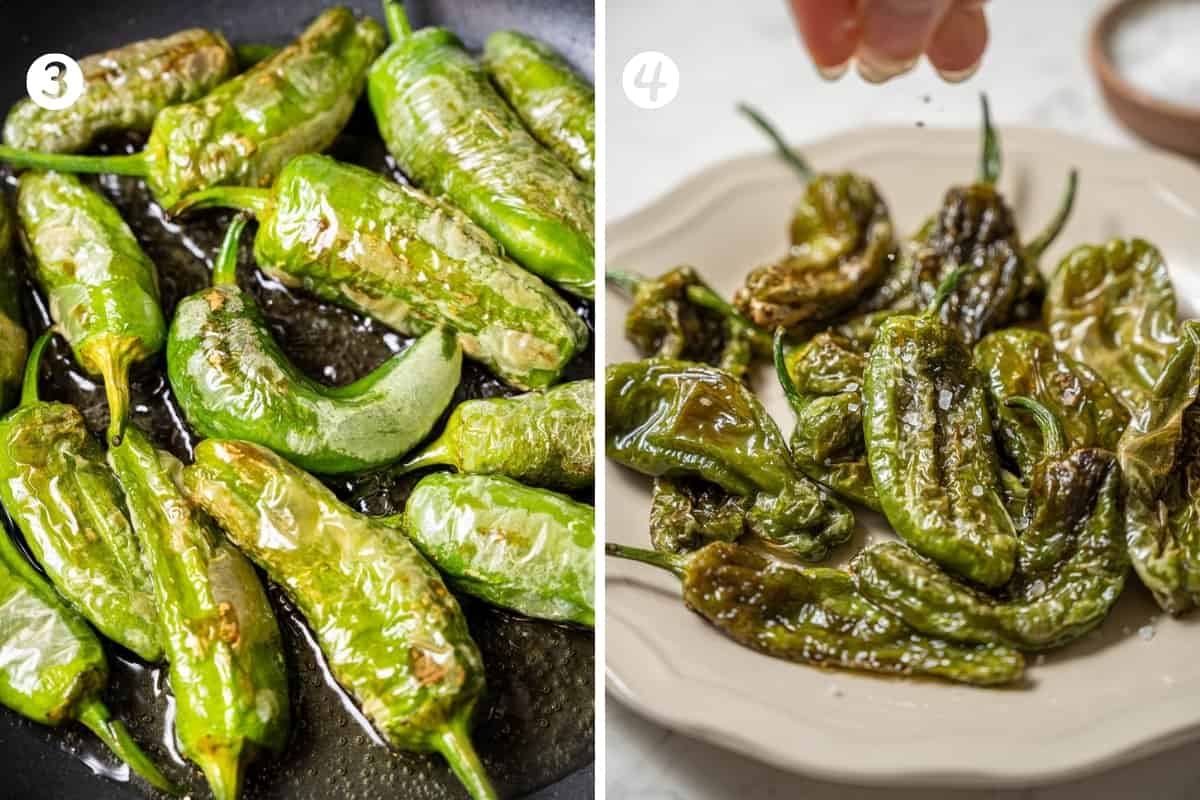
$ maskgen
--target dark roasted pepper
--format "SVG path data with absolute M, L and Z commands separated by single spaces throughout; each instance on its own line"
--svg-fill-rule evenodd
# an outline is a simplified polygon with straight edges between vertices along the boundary
M 777 658 L 829 667 L 901 675 L 921 675 L 983 686 L 1011 683 L 1021 677 L 1025 663 L 1020 653 L 1003 646 L 966 646 L 920 635 L 896 617 L 868 602 L 857 590 L 850 575 L 838 569 L 803 567 L 768 558 L 741 545 L 717 541 L 686 557 L 611 544 L 607 545 L 607 554 L 650 564 L 670 571 L 682 580 L 684 602 L 692 609 L 736 642 Z
M 488 36 L 481 61 L 496 85 L 536 138 L 551 150 L 583 180 L 594 182 L 594 163 L 595 105 L 593 88 L 571 68 L 561 56 L 543 43 L 516 31 L 498 31 Z
M 461 351 L 452 332 L 436 328 L 362 378 L 344 387 L 330 388 L 311 379 L 289 361 L 275 341 L 252 296 L 238 288 L 236 281 L 238 240 L 247 218 L 241 215 L 232 222 L 213 270 L 213 286 L 181 301 L 172 320 L 167 350 L 167 365 L 171 388 L 189 423 L 201 436 L 245 439 L 267 446 L 306 470 L 334 474 L 383 466 L 401 457 L 427 436 L 451 400 L 461 376 Z
M 440 326 L 455 330 L 464 353 L 483 362 L 507 382 L 522 389 L 553 385 L 571 358 L 586 345 L 587 327 L 554 290 L 507 259 L 492 237 L 456 210 L 413 189 L 366 170 L 315 154 L 294 158 L 281 173 L 273 188 L 217 187 L 191 196 L 174 211 L 226 205 L 254 212 L 260 222 L 253 247 L 256 260 L 263 270 L 289 284 L 300 286 L 326 300 L 368 314 L 406 334 L 418 335 Z
M 606 439 L 608 456 L 623 465 L 655 477 L 703 479 L 750 501 L 745 524 L 752 533 L 807 560 L 820 560 L 851 535 L 855 520 L 850 510 L 796 470 L 779 429 L 753 393 L 732 375 L 716 368 L 673 360 L 652 359 L 609 366 L 606 371 Z
M 156 355 L 165 345 L 166 325 L 159 305 L 158 272 L 115 207 L 105 197 L 67 173 L 28 172 L 19 179 L 18 210 L 35 280 L 48 297 L 50 313 L 84 371 L 103 378 L 109 412 L 109 444 L 119 443 L 127 421 L 129 406 L 129 371 L 132 365 Z
M 746 516 L 750 508 L 748 498 L 729 493 L 715 484 L 698 479 L 658 477 L 654 478 L 649 522 L 650 540 L 655 549 L 663 552 L 684 553 L 693 551 L 712 541 L 738 541 L 746 531 Z
M 385 143 L 402 170 L 426 191 L 448 200 L 486 229 L 522 266 L 579 297 L 594 297 L 594 204 L 590 188 L 533 138 L 513 111 L 498 94 L 485 73 L 454 34 L 441 27 L 412 31 L 401 3 L 388 0 L 383 4 L 393 42 L 370 70 L 367 95 Z
M 397 468 L 401 473 L 429 466 L 446 465 L 462 473 L 506 476 L 526 484 L 564 490 L 582 489 L 594 483 L 595 461 L 594 428 L 594 380 L 582 380 L 514 397 L 469 400 L 455 407 L 440 435 L 422 450 Z
M 1065 433 L 1053 412 L 1030 398 L 1013 398 L 1009 404 L 1025 413 L 1032 412 L 1044 434 L 1043 457 L 1033 470 L 1020 529 L 1020 540 L 1014 577 L 998 595 L 989 595 L 943 572 L 937 565 L 898 542 L 876 545 L 857 556 L 852 565 L 858 587 L 868 599 L 895 614 L 921 633 L 958 642 L 999 644 L 1022 650 L 1040 650 L 1062 645 L 1087 633 L 1102 622 L 1122 591 L 1128 571 L 1128 559 L 1124 547 L 1120 470 L 1114 453 L 1106 449 L 1065 446 Z
M 374 20 L 357 20 L 347 8 L 338 7 L 322 13 L 296 41 L 193 102 L 169 106 L 157 113 L 144 151 L 133 155 L 85 156 L 46 153 L 0 146 L 0 160 L 19 166 L 71 172 L 111 173 L 145 178 L 156 200 L 167 209 L 192 192 L 217 185 L 268 186 L 283 166 L 297 154 L 322 151 L 331 144 L 349 118 L 365 82 L 367 69 L 383 47 L 383 32 Z
M 335 678 L 359 704 L 364 714 L 391 745 L 405 749 L 441 752 L 475 800 L 494 799 L 495 794 L 469 740 L 470 717 L 485 685 L 482 660 L 456 601 L 434 569 L 404 535 L 381 520 L 357 514 L 340 503 L 327 488 L 266 449 L 249 443 L 208 439 L 196 446 L 195 461 L 184 476 L 190 495 L 218 519 L 232 540 L 290 595 L 312 629 Z
M 72 105 L 60 110 L 43 108 L 27 98 L 18 101 L 9 112 L 4 128 L 4 142 L 13 147 L 46 152 L 69 153 L 86 149 L 99 135 L 121 131 L 149 131 L 159 113 L 168 106 L 198 100 L 231 76 L 235 70 L 234 52 L 221 33 L 196 28 L 181 31 L 160 39 L 148 39 L 79 59 L 84 81 L 84 92 Z
M 202 768 L 215 800 L 236 800 L 241 790 L 245 766 L 263 750 L 280 752 L 287 739 L 290 710 L 287 675 L 280 633 L 259 577 L 244 556 L 223 538 L 211 520 L 185 498 L 178 484 L 182 465 L 167 453 L 157 451 L 137 428 L 131 428 L 120 446 L 109 450 L 109 462 L 124 488 L 132 521 L 152 578 L 161 623 L 160 633 L 169 664 L 170 683 L 175 699 L 174 733 L 181 753 Z
M 0 199 L 0 414 L 16 405 L 21 389 L 21 381 L 28 350 L 28 336 L 22 323 L 21 294 L 22 282 L 17 256 L 17 241 L 15 217 L 6 199 Z

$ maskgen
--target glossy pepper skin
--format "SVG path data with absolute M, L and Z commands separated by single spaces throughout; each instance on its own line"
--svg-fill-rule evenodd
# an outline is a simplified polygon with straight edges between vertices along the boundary
M 21 389 L 22 376 L 28 350 L 28 336 L 23 326 L 20 298 L 22 281 L 17 258 L 16 219 L 8 203 L 4 200 L 0 205 L 0 413 L 9 409 L 17 402 Z
M 73 172 L 113 173 L 145 178 L 157 202 L 167 209 L 189 194 L 216 185 L 269 186 L 283 166 L 297 154 L 322 151 L 332 143 L 350 116 L 366 80 L 366 70 L 384 46 L 383 31 L 372 19 L 357 20 L 347 8 L 337 7 L 323 13 L 292 43 L 193 102 L 169 106 L 157 114 L 143 153 L 112 156 L 76 156 L 0 147 L 0 159 L 18 166 Z
M 338 501 L 326 487 L 264 448 L 248 443 L 209 439 L 196 446 L 195 463 L 185 471 L 189 495 L 217 518 L 231 539 L 279 585 L 296 604 L 314 632 L 335 678 L 354 698 L 377 730 L 395 747 L 442 753 L 475 799 L 496 797 L 471 745 L 468 734 L 472 712 L 485 686 L 483 665 L 460 608 L 438 574 L 404 535 L 383 521 L 355 513 Z
M 589 379 L 557 385 L 549 389 L 512 397 L 469 400 L 456 406 L 438 437 L 414 456 L 398 467 L 400 473 L 431 466 L 448 466 L 462 473 L 505 476 L 529 485 L 569 491 L 593 485 L 595 472 L 594 419 L 595 382 Z
M 896 617 L 868 602 L 857 590 L 850 575 L 842 570 L 799 566 L 772 559 L 740 545 L 717 541 L 686 557 L 609 544 L 607 554 L 640 561 L 672 571 L 682 580 L 684 602 L 735 642 L 777 658 L 835 668 L 900 675 L 927 676 L 982 686 L 1000 685 L 1020 679 L 1025 663 L 1020 653 L 1003 646 L 971 647 L 922 636 Z
M 494 237 L 525 268 L 573 294 L 590 299 L 594 294 L 594 204 L 590 187 L 576 178 L 567 165 L 538 143 L 496 91 L 482 67 L 470 56 L 454 33 L 438 27 L 412 32 L 401 3 L 388 1 L 383 4 L 393 42 L 371 68 L 366 92 L 384 141 L 403 172 L 430 193 L 449 200 Z
M 80 59 L 79 64 L 84 80 L 84 93 L 68 108 L 56 110 L 42 108 L 28 98 L 18 101 L 9 112 L 4 127 L 4 142 L 13 147 L 56 153 L 70 153 L 84 150 L 101 134 L 122 131 L 149 131 L 160 111 L 168 106 L 198 100 L 234 74 L 236 66 L 233 49 L 219 32 L 193 28 L 156 39 L 147 39 Z
M 1057 349 L 1096 370 L 1130 412 L 1136 415 L 1153 394 L 1151 390 L 1179 337 L 1176 296 L 1163 257 L 1156 247 L 1141 239 L 1114 239 L 1100 246 L 1085 245 L 1075 248 L 1061 261 L 1051 279 L 1043 313 L 1045 323 Z
M 583 180 L 593 184 L 595 155 L 595 104 L 593 87 L 574 71 L 561 56 L 545 44 L 516 31 L 497 31 L 487 38 L 482 58 L 483 66 L 497 87 L 537 140 L 552 151 Z
M 168 454 L 156 450 L 139 430 L 131 428 L 121 446 L 109 450 L 109 461 L 126 494 L 130 515 L 152 578 L 175 703 L 174 733 L 181 753 L 203 770 L 215 800 L 235 800 L 240 794 L 245 766 L 264 750 L 279 752 L 287 740 L 290 711 L 287 676 L 280 633 L 260 580 L 248 560 L 224 539 L 211 520 L 185 498 L 178 484 L 182 465 Z
M 609 271 L 606 278 L 633 300 L 625 321 L 626 337 L 644 357 L 662 357 L 710 364 L 743 378 L 754 361 L 766 358 L 770 351 L 769 334 L 744 317 L 702 280 L 691 266 L 680 266 L 652 280 L 626 271 Z
M 712 541 L 736 542 L 746 531 L 746 516 L 750 508 L 747 498 L 728 493 L 715 484 L 697 479 L 654 478 L 649 523 L 650 540 L 655 550 L 671 553 L 689 553 Z
M 731 374 L 708 366 L 662 359 L 611 365 L 606 369 L 606 439 L 608 456 L 616 462 L 653 477 L 701 478 L 750 501 L 745 523 L 752 533 L 807 560 L 820 560 L 850 536 L 854 526 L 854 513 L 796 470 L 779 429 L 753 393 Z
M 174 211 L 226 205 L 254 212 L 260 222 L 253 246 L 256 261 L 266 272 L 290 285 L 299 286 L 328 301 L 365 313 L 406 334 L 419 335 L 439 326 L 455 329 L 464 354 L 484 363 L 509 384 L 526 389 L 554 385 L 571 358 L 586 346 L 587 327 L 556 291 L 506 258 L 494 239 L 458 211 L 410 187 L 398 184 L 370 171 L 313 154 L 292 159 L 270 190 L 220 187 L 192 195 Z
M 236 260 L 239 236 L 247 218 L 240 215 L 231 225 L 214 269 L 214 286 L 180 302 L 171 325 L 167 349 L 168 374 L 172 390 L 191 426 L 204 437 L 245 439 L 267 446 L 305 469 L 332 475 L 382 466 L 397 460 L 428 435 L 451 400 L 461 375 L 461 351 L 453 334 L 443 329 L 434 329 L 355 383 L 339 388 L 329 388 L 311 379 L 289 361 L 275 341 L 252 296 L 237 287 Z
M 1128 552 L 1138 574 L 1163 609 L 1177 615 L 1200 604 L 1200 322 L 1189 321 L 1182 324 L 1178 343 L 1173 347 L 1142 409 L 1134 414 L 1118 449 L 1125 478 Z
M 159 305 L 158 272 L 117 210 L 102 194 L 85 186 L 73 175 L 49 172 L 27 172 L 19 178 L 18 211 L 35 281 L 48 297 L 51 316 L 72 348 L 79 365 L 88 373 L 103 377 L 110 415 L 108 437 L 111 444 L 119 443 L 127 421 L 129 400 L 129 368 L 156 355 L 165 345 L 166 325 Z
M 527 487 L 506 477 L 436 473 L 422 478 L 409 497 L 402 516 L 402 528 L 425 557 L 438 568 L 453 589 L 535 618 L 594 627 L 594 508 L 553 492 Z
M 153 588 L 127 515 L 122 490 L 105 462 L 104 449 L 92 438 L 78 409 L 68 404 L 38 401 L 37 380 L 40 357 L 52 333 L 47 333 L 36 343 L 28 365 L 24 396 L 19 407 L 0 420 L 0 501 L 20 530 L 31 552 L 59 593 L 103 634 L 153 664 L 162 654 Z

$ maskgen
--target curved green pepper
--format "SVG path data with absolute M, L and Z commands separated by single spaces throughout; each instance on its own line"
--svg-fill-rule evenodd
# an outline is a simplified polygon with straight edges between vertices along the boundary
M 481 62 L 503 95 L 535 137 L 551 150 L 583 180 L 594 182 L 594 165 L 595 105 L 593 88 L 580 77 L 561 56 L 543 43 L 516 31 L 497 31 L 487 38 Z
M 530 485 L 566 490 L 580 489 L 593 484 L 595 468 L 594 423 L 594 380 L 584 380 L 563 384 L 541 392 L 531 392 L 517 397 L 480 399 L 463 402 L 454 409 L 441 434 L 421 451 L 396 469 L 402 473 L 430 466 L 447 465 L 462 473 L 502 475 Z
M 401 3 L 388 0 L 383 4 L 393 42 L 371 68 L 366 92 L 387 148 L 405 173 L 430 193 L 447 198 L 499 241 L 519 264 L 567 291 L 590 300 L 594 294 L 594 204 L 589 187 L 577 179 L 570 169 L 530 135 L 456 36 L 442 27 L 412 31 Z
M 1128 551 L 1136 571 L 1163 609 L 1178 614 L 1200 604 L 1200 321 L 1183 322 L 1178 343 L 1173 347 L 1141 411 L 1135 412 L 1119 445 L 1119 456 L 1124 475 Z M 1126 367 L 1138 362 L 1125 362 Z
M 267 446 L 307 470 L 331 474 L 367 469 L 394 462 L 427 436 L 453 397 L 461 372 L 461 351 L 452 333 L 436 328 L 369 374 L 347 386 L 332 389 L 314 381 L 288 361 L 273 337 L 253 298 L 238 288 L 236 281 L 238 240 L 247 218 L 241 215 L 231 224 L 213 272 L 213 286 L 180 302 L 172 322 L 167 349 L 168 374 L 173 392 L 192 427 L 203 436 L 246 439 Z
M 485 683 L 482 660 L 457 603 L 436 572 L 405 536 L 382 521 L 357 514 L 340 503 L 326 487 L 264 448 L 248 443 L 208 439 L 196 446 L 195 463 L 184 472 L 189 495 L 217 518 L 233 541 L 289 594 L 313 630 L 335 678 L 356 699 L 368 719 L 393 746 L 442 753 L 475 800 L 496 796 L 471 744 L 468 734 L 471 716 Z
M 236 800 L 241 790 L 244 768 L 262 749 L 279 752 L 286 742 L 290 712 L 287 675 L 279 630 L 260 580 L 249 562 L 219 534 L 212 522 L 185 498 L 177 483 L 182 465 L 166 453 L 157 451 L 137 428 L 131 428 L 120 446 L 109 450 L 109 462 L 125 490 L 130 515 L 152 578 L 175 701 L 175 734 L 181 753 L 202 768 L 216 800 Z
M 158 272 L 115 207 L 98 192 L 83 185 L 75 176 L 60 173 L 28 172 L 19 179 L 18 210 L 31 259 L 33 277 L 48 297 L 51 315 L 85 371 L 103 378 L 110 416 L 108 435 L 110 445 L 119 443 L 127 422 L 129 402 L 129 368 L 159 353 L 166 340 L 166 326 L 159 303 Z
M 229 206 L 253 212 L 260 221 L 254 244 L 255 261 L 268 273 L 291 285 L 299 285 L 326 300 L 367 314 L 412 336 L 442 326 L 456 330 L 464 353 L 485 363 L 504 380 L 522 389 L 555 384 L 571 358 L 586 345 L 587 327 L 560 296 L 540 280 L 507 259 L 492 238 L 457 211 L 417 191 L 362 168 L 344 164 L 323 156 L 305 155 L 292 160 L 280 174 L 272 190 L 222 186 L 190 196 L 173 213 L 213 206 Z
M 594 508 L 556 493 L 527 487 L 505 477 L 440 473 L 424 477 L 412 491 L 402 515 L 402 530 L 446 578 L 452 588 L 496 605 L 536 618 L 594 627 Z
M 61 595 L 105 635 L 153 664 L 163 656 L 153 590 L 136 538 L 128 520 L 122 491 L 105 462 L 104 450 L 91 436 L 79 411 L 72 405 L 39 401 L 36 387 L 41 355 L 52 334 L 48 332 L 37 341 L 29 360 L 22 403 L 0 421 L 0 501 L 20 530 L 34 556 Z
M 654 549 L 662 552 L 683 553 L 694 551 L 712 541 L 734 542 L 741 538 L 746 529 L 746 516 L 751 507 L 746 498 L 728 493 L 715 484 L 700 480 L 657 477 L 653 483 L 649 523 L 650 538 Z
M 4 140 L 9 146 L 47 152 L 68 153 L 83 150 L 102 134 L 119 131 L 149 131 L 161 110 L 168 106 L 198 100 L 231 76 L 235 70 L 234 52 L 220 33 L 196 28 L 181 31 L 160 39 L 147 39 L 80 59 L 78 63 L 84 79 L 84 93 L 71 105 L 61 110 L 45 109 L 26 97 L 17 102 L 10 111 L 4 124 Z
M 753 393 L 731 374 L 711 367 L 661 358 L 608 366 L 606 373 L 606 436 L 608 456 L 623 465 L 655 477 L 682 478 L 697 477 L 716 484 L 729 493 L 752 499 L 745 519 L 748 530 L 804 559 L 819 560 L 850 537 L 854 526 L 854 513 L 796 470 L 779 429 Z
M 838 569 L 803 567 L 767 558 L 747 547 L 717 541 L 686 557 L 611 544 L 606 546 L 609 555 L 635 560 L 671 571 L 682 580 L 684 601 L 694 611 L 738 643 L 777 658 L 823 666 L 899 675 L 923 675 L 983 686 L 1011 683 L 1021 677 L 1025 663 L 1020 653 L 1003 646 L 970 647 L 921 636 L 896 617 L 868 602 L 857 590 L 850 575 Z
M 383 32 L 373 19 L 357 20 L 349 9 L 338 7 L 322 13 L 296 41 L 193 102 L 168 106 L 156 115 L 145 150 L 133 155 L 83 156 L 39 152 L 0 145 L 0 160 L 19 166 L 70 172 L 107 173 L 145 178 L 156 200 L 167 209 L 188 194 L 217 185 L 268 186 L 286 163 L 297 154 L 322 151 L 332 143 L 349 118 L 365 82 L 368 67 L 383 48 Z
M 16 250 L 16 228 L 14 215 L 7 201 L 0 199 L 0 413 L 9 409 L 17 402 L 21 389 L 21 382 L 28 349 L 28 336 L 22 322 L 21 303 L 21 282 Z

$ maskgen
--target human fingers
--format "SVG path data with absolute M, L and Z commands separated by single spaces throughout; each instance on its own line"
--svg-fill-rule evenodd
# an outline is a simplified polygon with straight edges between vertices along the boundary
M 859 12 L 860 25 L 862 29 L 857 51 L 858 69 L 863 78 L 872 82 L 882 82 L 910 70 L 923 54 L 954 0 L 861 0 Z
M 946 15 L 935 32 L 927 50 L 927 58 L 945 80 L 952 82 L 959 82 L 968 78 L 977 70 L 988 42 L 988 27 L 981 0 L 955 4 Z
M 859 41 L 859 25 L 855 0 L 791 0 L 791 6 L 802 38 L 817 68 L 825 78 L 839 78 L 854 53 Z

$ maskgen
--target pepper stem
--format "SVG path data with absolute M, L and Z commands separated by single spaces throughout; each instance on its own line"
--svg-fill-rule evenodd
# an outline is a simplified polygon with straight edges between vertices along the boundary
M 393 476 L 404 475 L 425 467 L 445 465 L 451 465 L 457 467 L 457 461 L 450 449 L 443 441 L 444 435 L 412 458 L 400 464 L 393 466 L 388 473 Z
M 778 379 L 786 397 L 794 411 L 798 412 L 803 402 L 787 367 L 784 349 L 785 328 L 779 327 L 775 332 L 773 344 L 774 365 Z
M 432 745 L 447 761 L 473 800 L 497 800 L 498 796 L 471 743 L 464 720 L 458 719 L 437 734 Z
M 1066 192 L 1057 212 L 1048 225 L 1025 249 L 1026 257 L 1032 261 L 1036 261 L 1058 236 L 1064 227 L 1072 211 L 1078 185 L 1078 169 L 1072 168 L 1069 173 Z
M 390 37 L 394 41 L 400 41 L 408 37 L 412 32 L 411 24 L 402 3 L 395 0 L 384 0 L 384 14 Z
M 0 145 L 0 160 L 19 168 L 30 168 L 72 173 L 101 173 L 122 175 L 136 177 L 146 177 L 148 169 L 144 153 L 98 156 L 40 152 Z
M 619 270 L 608 270 L 606 273 L 606 281 L 616 286 L 616 287 L 630 296 L 634 296 L 639 288 L 646 280 L 642 277 L 630 272 Z
M 772 141 L 776 148 L 778 155 L 794 169 L 803 182 L 808 183 L 814 176 L 814 172 L 806 160 L 791 148 L 774 125 L 760 112 L 748 104 L 743 102 L 738 104 L 737 108 L 744 115 Z
M 176 204 L 168 211 L 168 215 L 173 217 L 182 215 L 196 209 L 217 208 L 231 208 L 247 212 L 257 217 L 261 217 L 268 211 L 271 200 L 271 190 L 262 188 L 231 186 L 217 186 L 189 194 Z
M 206 752 L 202 758 L 198 756 L 193 759 L 201 768 L 209 785 L 214 800 L 238 800 L 241 790 L 244 772 L 240 754 L 227 747 L 223 747 Z
M 110 712 L 98 698 L 92 697 L 84 700 L 77 718 L 110 748 L 114 754 L 151 785 L 174 796 L 182 794 L 181 788 L 165 777 L 131 737 L 122 723 L 111 719 Z
M 948 298 L 955 290 L 966 273 L 973 268 L 969 265 L 965 265 L 956 268 L 939 284 L 934 297 L 925 313 L 930 316 L 934 316 L 938 314 Z
M 33 345 L 27 358 L 24 372 L 20 402 L 20 406 L 27 406 L 39 402 L 39 383 L 40 363 L 44 351 L 55 334 L 55 329 L 51 327 L 38 337 Z
M 1043 449 L 1046 455 L 1053 456 L 1059 456 L 1065 451 L 1066 443 L 1066 435 L 1061 421 L 1057 415 L 1043 404 L 1029 396 L 1013 396 L 1005 399 L 1004 403 L 1006 407 L 1016 409 L 1023 409 L 1032 414 L 1043 438 Z
M 247 213 L 243 212 L 236 215 L 230 223 L 214 264 L 212 272 L 212 285 L 232 285 L 236 284 L 238 250 L 241 236 L 250 217 Z
M 682 579 L 686 566 L 686 559 L 676 554 L 660 552 L 612 543 L 606 543 L 605 548 L 606 555 L 639 562 L 660 568 L 671 572 Z
M 99 372 L 104 382 L 110 417 L 107 437 L 110 447 L 117 447 L 121 442 L 127 425 L 130 401 L 129 370 L 139 349 L 139 341 L 135 338 L 120 337 L 98 346 L 85 365 Z
M 1002 168 L 1002 159 L 998 137 L 992 124 L 990 109 L 986 93 L 980 93 L 982 116 L 982 143 L 979 182 L 990 185 L 994 185 L 998 179 Z

